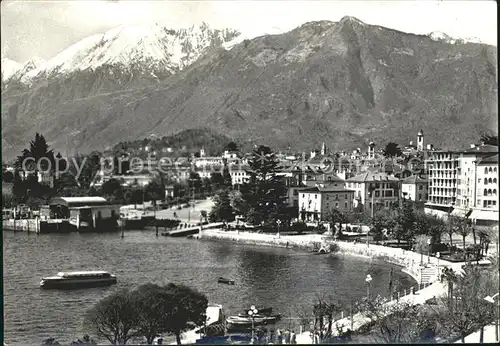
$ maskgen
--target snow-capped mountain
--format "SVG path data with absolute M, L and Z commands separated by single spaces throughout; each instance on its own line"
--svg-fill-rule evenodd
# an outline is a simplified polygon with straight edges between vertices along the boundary
M 23 65 L 20 63 L 10 59 L 2 57 L 1 62 L 1 74 L 2 82 L 9 80 L 15 73 L 21 69 L 22 69 Z
M 456 43 L 460 44 L 472 42 L 470 43 L 483 43 L 480 39 L 476 37 L 458 38 L 454 38 L 450 36 L 445 33 L 437 31 L 433 31 L 435 32 L 432 32 L 428 35 L 432 40 L 437 41 L 443 42 L 451 44 L 456 44 Z
M 24 76 L 32 71 L 37 69 L 44 65 L 47 62 L 43 59 L 38 57 L 36 57 L 29 60 L 16 71 L 11 77 L 11 78 L 15 80 L 19 80 Z
M 184 68 L 192 63 L 212 47 L 218 46 L 237 37 L 240 33 L 231 29 L 217 30 L 211 29 L 204 23 L 199 26 L 193 26 L 187 29 L 169 29 L 158 24 L 149 27 L 131 26 L 123 26 L 109 30 L 103 34 L 97 34 L 86 38 L 74 44 L 44 63 L 18 76 L 23 83 L 31 83 L 34 78 L 47 77 L 81 71 L 93 71 L 102 67 L 118 67 L 122 70 L 133 69 L 134 73 L 154 75 L 158 72 L 166 72 L 173 73 Z

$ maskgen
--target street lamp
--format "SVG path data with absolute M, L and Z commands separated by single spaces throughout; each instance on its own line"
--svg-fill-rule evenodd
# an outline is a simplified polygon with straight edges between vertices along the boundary
M 248 311 L 248 315 L 252 318 L 252 344 L 254 341 L 254 323 L 255 315 L 257 315 L 258 311 L 254 305 L 252 305 Z
M 430 263 L 430 257 L 431 243 L 431 239 L 429 238 L 427 239 L 428 251 L 428 263 Z
M 495 319 L 495 337 L 497 342 L 500 341 L 499 336 L 499 329 L 500 309 L 500 299 L 497 299 L 497 315 Z M 490 303 L 495 304 L 495 302 L 494 298 L 498 296 L 499 294 L 500 293 L 496 293 L 496 294 L 492 296 L 488 296 L 483 299 L 487 301 Z
M 278 219 L 276 222 L 277 224 L 277 237 L 280 238 L 280 228 L 281 220 Z
M 366 277 L 365 282 L 366 280 L 367 286 L 367 300 L 369 300 L 370 292 L 370 284 L 372 280 L 372 278 L 370 274 L 367 274 Z
M 439 262 L 440 256 L 440 252 L 438 252 L 436 253 L 437 263 L 437 273 L 439 281 L 441 281 L 440 271 Z

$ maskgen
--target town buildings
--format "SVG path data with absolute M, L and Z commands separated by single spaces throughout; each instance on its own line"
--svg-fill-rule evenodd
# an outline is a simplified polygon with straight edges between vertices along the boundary
M 426 206 L 426 212 L 444 216 L 449 214 L 459 216 L 468 216 L 476 222 L 498 222 L 498 171 L 498 146 L 484 145 L 471 145 L 470 149 L 459 151 L 436 151 L 429 153 L 426 165 L 429 171 L 429 196 Z
M 414 175 L 406 178 L 402 180 L 402 196 L 404 199 L 408 199 L 412 201 L 419 202 L 426 202 L 428 197 L 428 182 L 427 178 L 419 175 Z
M 347 179 L 346 184 L 346 188 L 354 191 L 354 207 L 357 211 L 374 213 L 376 210 L 390 207 L 391 203 L 400 201 L 401 195 L 401 183 L 399 179 L 388 174 L 369 171 Z
M 320 187 L 313 187 L 299 191 L 299 196 L 298 200 L 299 206 L 299 219 L 307 222 L 320 221 L 327 221 L 330 212 L 335 209 L 343 213 L 347 213 L 352 212 L 353 208 L 354 191 L 342 188 Z

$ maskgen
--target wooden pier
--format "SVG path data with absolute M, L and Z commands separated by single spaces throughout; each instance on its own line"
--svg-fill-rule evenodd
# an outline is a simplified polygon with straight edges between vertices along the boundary
M 68 220 L 62 219 L 58 219 L 42 220 L 38 219 L 14 219 L 2 220 L 2 225 L 3 231 L 25 232 L 32 233 L 40 234 L 53 233 L 65 233 L 70 231 L 69 223 Z

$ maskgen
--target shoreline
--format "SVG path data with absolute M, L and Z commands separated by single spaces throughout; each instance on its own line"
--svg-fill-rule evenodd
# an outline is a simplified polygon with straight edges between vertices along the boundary
M 421 267 L 422 255 L 412 251 L 372 244 L 347 242 L 343 241 L 334 241 L 339 246 L 339 250 L 336 254 L 344 256 L 354 256 L 367 259 L 376 260 L 380 260 L 401 267 L 403 272 L 411 277 L 419 284 L 437 281 L 441 269 L 448 266 L 458 272 L 465 263 L 461 262 L 455 263 L 424 255 L 423 265 Z M 323 242 L 324 235 L 318 234 L 292 235 L 284 235 L 257 233 L 242 231 L 226 231 L 217 229 L 202 230 L 199 234 L 194 235 L 193 239 L 227 242 L 233 242 L 250 245 L 296 249 L 308 251 L 312 251 L 316 248 L 320 247 Z

